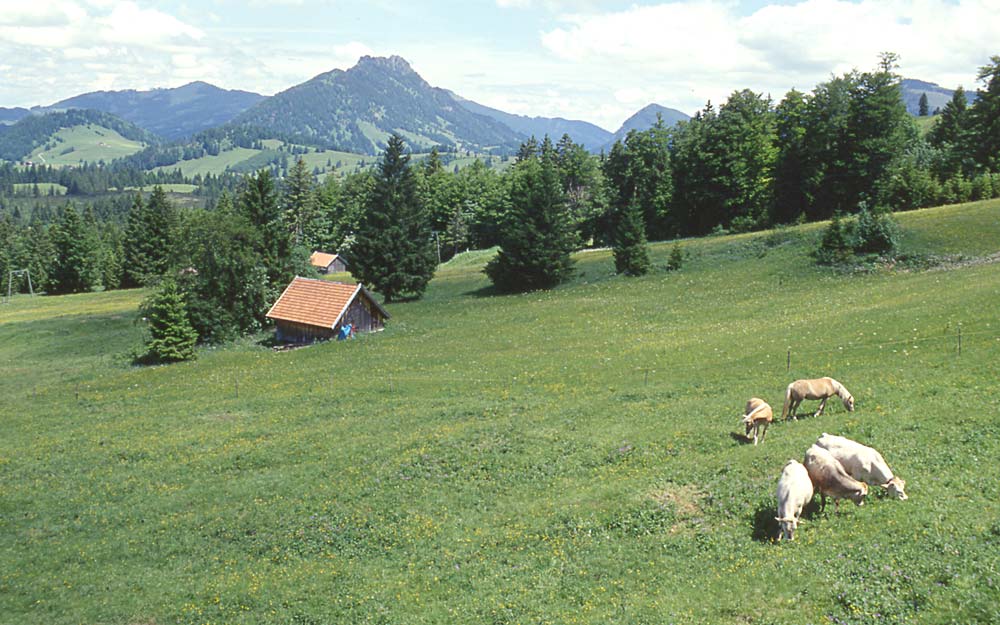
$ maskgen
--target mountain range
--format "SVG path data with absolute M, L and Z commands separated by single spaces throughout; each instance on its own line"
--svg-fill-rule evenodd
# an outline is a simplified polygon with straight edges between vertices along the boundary
M 587 121 L 515 115 L 470 101 L 452 92 L 429 85 L 402 57 L 362 57 L 352 69 L 330 71 L 269 97 L 245 91 L 221 89 L 200 81 L 172 89 L 100 91 L 75 96 L 46 106 L 0 109 L 0 129 L 26 118 L 76 109 L 89 109 L 115 115 L 169 141 L 182 141 L 210 129 L 214 138 L 221 134 L 275 138 L 297 143 L 369 155 L 379 153 L 391 132 L 399 133 L 418 151 L 437 146 L 450 150 L 509 153 L 530 136 L 558 138 L 565 134 L 596 153 L 636 126 L 637 113 L 616 135 Z M 679 111 L 659 106 L 669 124 L 688 117 Z M 31 129 L 46 126 L 32 121 Z M 37 145 L 48 138 L 38 138 Z
M 510 153 L 529 136 L 558 138 L 565 134 L 594 153 L 606 149 L 632 131 L 649 128 L 660 115 L 668 127 L 689 118 L 685 113 L 652 103 L 632 115 L 614 134 L 586 121 L 517 115 L 479 104 L 445 89 L 431 86 L 401 57 L 364 57 L 351 69 L 329 71 L 270 97 L 245 91 L 222 89 L 201 81 L 171 89 L 100 91 L 75 96 L 44 107 L 0 109 L 0 151 L 8 158 L 23 147 L 44 144 L 49 138 L 30 136 L 51 127 L 55 120 L 43 123 L 35 119 L 47 113 L 89 109 L 125 120 L 150 133 L 142 138 L 146 144 L 160 143 L 159 138 L 181 143 L 209 130 L 214 140 L 224 136 L 268 138 L 367 155 L 378 154 L 390 133 L 400 133 L 417 152 L 437 146 L 446 150 L 482 153 Z M 904 78 L 900 86 L 907 109 L 916 115 L 920 96 L 926 93 L 931 112 L 949 102 L 953 91 L 925 81 Z M 141 134 L 128 128 L 130 136 Z M 16 146 L 8 145 L 16 137 Z

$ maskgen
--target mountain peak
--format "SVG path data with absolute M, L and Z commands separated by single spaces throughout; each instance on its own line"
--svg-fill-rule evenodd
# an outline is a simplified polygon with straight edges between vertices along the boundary
M 402 57 L 397 55 L 393 55 L 388 57 L 381 57 L 365 55 L 361 57 L 355 67 L 358 68 L 370 67 L 390 71 L 396 73 L 413 73 L 414 71 L 409 63 Z

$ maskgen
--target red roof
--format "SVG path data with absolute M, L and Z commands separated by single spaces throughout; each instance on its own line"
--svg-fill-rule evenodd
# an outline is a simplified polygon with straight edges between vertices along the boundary
M 311 254 L 310 261 L 312 266 L 324 268 L 328 267 L 332 262 L 338 258 L 338 254 L 330 254 L 316 251 Z
M 295 277 L 265 316 L 270 319 L 287 321 L 326 328 L 335 329 L 341 317 L 356 297 L 360 294 L 370 300 L 385 317 L 390 317 L 361 284 L 347 284 L 299 277 Z

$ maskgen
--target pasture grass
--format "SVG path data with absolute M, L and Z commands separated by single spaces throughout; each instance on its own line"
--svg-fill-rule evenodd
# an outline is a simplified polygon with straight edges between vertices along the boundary
M 35 149 L 27 158 L 33 162 L 57 167 L 74 166 L 86 162 L 97 162 L 102 161 L 110 163 L 114 159 L 128 156 L 143 149 L 144 144 L 124 138 L 114 130 L 90 124 L 60 129 L 50 139 L 48 144 L 55 143 L 54 147 L 47 149 L 45 145 Z
M 996 378 L 1000 346 L 1000 263 L 968 263 L 934 271 L 888 268 L 856 275 L 819 268 L 811 260 L 822 226 L 681 241 L 687 259 L 681 271 L 665 270 L 671 243 L 651 245 L 654 270 L 642 279 L 617 278 L 607 249 L 579 253 L 577 279 L 553 291 L 494 296 L 481 269 L 490 252 L 471 252 L 442 265 L 423 300 L 388 307 L 393 318 L 384 332 L 277 354 L 250 340 L 201 352 L 194 363 L 134 369 L 121 357 L 141 336 L 131 317 L 142 291 L 16 299 L 0 309 L 0 355 L 5 431 L 0 443 L 0 621 L 14 623 L 988 623 L 1000 621 L 1000 486 L 994 466 L 1000 450 Z M 891 501 L 875 491 L 864 507 L 809 508 L 794 543 L 774 544 L 775 484 L 782 467 L 825 431 L 849 436 L 878 448 L 907 484 L 908 502 Z M 1000 248 L 999 201 L 900 214 L 907 254 L 982 259 Z M 794 378 L 833 375 L 855 393 L 855 413 L 832 401 L 823 416 L 773 425 L 761 447 L 747 445 L 737 427 L 745 399 L 757 394 L 780 411 L 784 386 Z

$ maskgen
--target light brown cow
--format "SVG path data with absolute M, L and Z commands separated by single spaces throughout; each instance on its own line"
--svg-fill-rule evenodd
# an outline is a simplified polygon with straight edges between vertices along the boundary
M 760 442 L 764 440 L 768 427 L 773 420 L 773 412 L 771 406 L 759 398 L 753 397 L 746 403 L 745 412 L 742 421 L 746 428 L 745 437 L 750 440 L 751 431 L 754 433 L 752 439 L 755 446 L 758 444 L 758 433 Z
M 879 486 L 886 489 L 891 497 L 905 501 L 908 497 L 905 492 L 905 481 L 895 476 L 880 453 L 874 449 L 852 440 L 844 437 L 823 433 L 815 444 L 829 451 L 853 478 L 874 486 Z
M 818 409 L 813 416 L 822 416 L 828 398 L 834 395 L 840 397 L 845 408 L 850 412 L 854 412 L 854 399 L 850 392 L 838 381 L 829 377 L 824 377 L 817 379 L 803 379 L 797 380 L 788 385 L 781 420 L 790 418 L 797 419 L 796 413 L 797 409 L 803 400 L 807 399 L 811 400 L 820 399 L 821 402 Z
M 827 450 L 814 443 L 807 451 L 803 463 L 812 482 L 815 491 L 821 494 L 821 508 L 825 509 L 827 495 L 834 499 L 836 508 L 839 512 L 839 499 L 844 498 L 851 499 L 857 505 L 863 505 L 864 499 L 868 492 L 868 485 L 851 477 L 837 459 Z
M 788 461 L 784 467 L 777 486 L 777 496 L 778 504 L 776 520 L 780 526 L 778 541 L 783 539 L 794 540 L 794 533 L 797 527 L 803 508 L 813 498 L 813 485 L 806 469 L 801 463 L 793 459 Z

